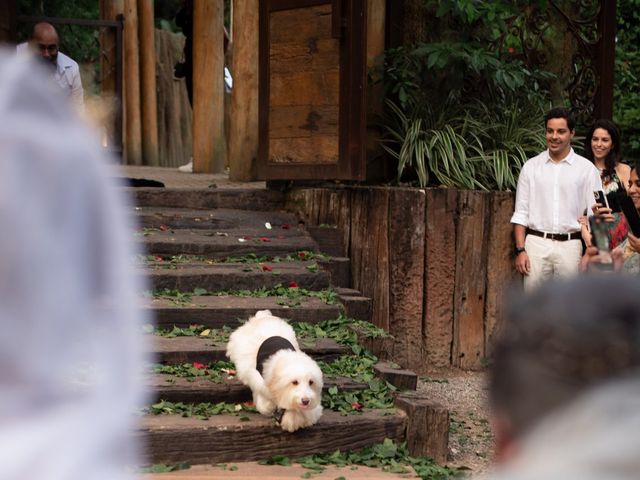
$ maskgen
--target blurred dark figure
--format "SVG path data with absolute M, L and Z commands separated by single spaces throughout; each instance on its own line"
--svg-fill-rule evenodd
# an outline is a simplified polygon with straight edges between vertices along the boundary
M 183 0 L 182 5 L 175 17 L 176 25 L 181 28 L 182 32 L 185 36 L 185 40 L 183 52 L 184 57 L 182 61 L 177 63 L 174 67 L 174 76 L 177 78 L 185 78 L 187 91 L 190 104 L 193 104 L 192 100 L 193 84 L 193 0 Z
M 610 275 L 582 276 L 567 283 L 548 283 L 528 296 L 520 295 L 509 304 L 507 312 L 507 323 L 496 346 L 490 390 L 495 419 L 496 453 L 498 468 L 494 480 L 560 480 L 628 480 L 638 478 L 640 470 L 640 300 L 640 284 L 635 277 Z

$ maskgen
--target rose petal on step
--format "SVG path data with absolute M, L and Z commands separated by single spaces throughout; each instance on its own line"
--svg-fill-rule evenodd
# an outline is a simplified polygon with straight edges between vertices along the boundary
M 193 362 L 192 365 L 194 368 L 199 369 L 205 369 L 206 367 L 207 366 L 203 364 L 198 362 Z
M 271 271 L 274 269 L 271 266 L 267 265 L 262 265 L 262 270 L 265 271 Z
M 163 224 L 163 225 L 158 226 L 160 227 L 158 228 L 163 231 L 169 230 L 169 227 L 168 226 Z
M 299 286 L 295 281 L 291 281 L 288 285 L 289 288 L 299 288 Z
M 354 410 L 361 411 L 363 407 L 363 405 L 358 402 L 353 402 L 351 405 Z
M 260 237 L 260 241 L 265 242 L 270 242 L 271 240 L 269 238 L 265 237 Z
M 285 223 L 281 225 L 281 228 L 286 230 L 290 228 L 290 225 L 286 223 Z

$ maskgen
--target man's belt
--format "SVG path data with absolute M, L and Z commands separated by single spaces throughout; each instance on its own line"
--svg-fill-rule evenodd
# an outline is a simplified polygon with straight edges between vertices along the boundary
M 558 241 L 563 241 L 581 239 L 581 232 L 563 233 L 564 234 L 556 233 L 551 233 L 543 232 L 527 228 L 526 232 L 527 234 Z

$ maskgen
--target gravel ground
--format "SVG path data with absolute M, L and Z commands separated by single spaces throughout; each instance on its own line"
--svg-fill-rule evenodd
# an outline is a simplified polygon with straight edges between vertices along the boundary
M 491 464 L 493 449 L 493 437 L 491 429 L 490 416 L 488 404 L 487 371 L 474 372 L 451 369 L 431 371 L 427 376 L 420 377 L 417 390 L 450 410 L 449 465 L 469 470 L 469 477 L 473 478 L 487 472 Z

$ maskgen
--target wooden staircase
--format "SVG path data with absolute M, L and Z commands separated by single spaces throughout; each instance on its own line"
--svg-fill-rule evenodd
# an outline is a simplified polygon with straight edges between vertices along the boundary
M 336 255 L 335 245 L 328 246 L 335 254 L 329 257 L 320 254 L 324 249 L 293 214 L 282 211 L 284 199 L 281 193 L 267 190 L 235 190 L 135 189 L 137 205 L 132 213 L 140 225 L 136 237 L 147 254 L 140 260 L 139 272 L 148 278 L 149 287 L 155 294 L 146 296 L 146 308 L 153 310 L 156 329 L 186 328 L 195 324 L 210 331 L 227 333 L 260 309 L 269 309 L 275 314 L 291 321 L 315 324 L 334 319 L 345 313 L 369 321 L 370 300 L 349 288 L 349 259 Z M 205 419 L 174 414 L 163 415 L 145 414 L 137 434 L 145 444 L 143 461 L 147 464 L 213 464 L 267 459 L 275 455 L 294 457 L 343 450 L 355 450 L 381 442 L 386 438 L 413 443 L 417 454 L 426 453 L 442 462 L 446 457 L 447 411 L 435 409 L 409 394 L 397 403 L 404 408 L 368 409 L 348 415 L 327 409 L 318 424 L 291 434 L 281 430 L 271 419 L 250 411 L 213 415 Z M 230 375 L 215 382 L 206 377 L 184 378 L 170 374 L 149 372 L 146 384 L 153 402 L 213 403 L 224 402 L 241 405 L 251 399 L 251 392 Z M 150 333 L 150 346 L 155 362 L 164 365 L 210 365 L 214 362 L 226 361 L 224 335 L 161 336 L 156 331 Z M 304 350 L 318 360 L 329 362 L 352 352 L 352 347 L 328 338 L 317 338 L 310 342 L 301 342 Z M 415 388 L 417 377 L 394 366 L 378 365 L 377 371 L 381 377 L 404 388 Z M 297 288 L 313 292 L 335 292 L 338 302 L 328 303 L 320 296 L 303 296 L 291 303 L 274 294 L 276 288 Z M 355 378 L 325 377 L 325 390 L 357 391 L 369 389 L 369 384 Z M 261 290 L 266 293 L 260 297 L 243 295 L 242 291 Z M 438 419 L 431 428 L 424 423 L 428 415 Z M 427 430 L 416 435 L 419 427 Z

